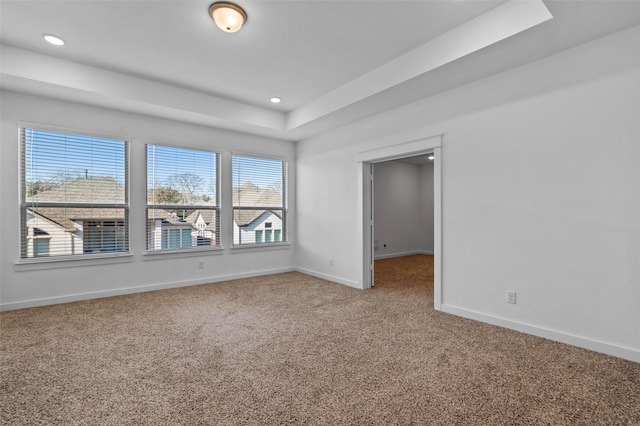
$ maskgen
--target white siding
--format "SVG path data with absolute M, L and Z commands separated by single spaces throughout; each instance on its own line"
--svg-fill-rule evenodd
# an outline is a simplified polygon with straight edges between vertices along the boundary
M 233 224 L 234 232 L 234 244 L 251 244 L 268 242 L 266 240 L 267 231 L 272 230 L 275 239 L 275 231 L 279 231 L 281 236 L 282 228 L 282 220 L 276 215 L 269 211 L 267 211 L 249 225 L 242 227 L 238 227 L 236 223 Z M 263 236 L 262 241 L 256 241 L 256 230 Z M 266 228 L 265 223 L 271 223 L 271 228 Z
M 48 234 L 49 244 L 49 256 L 83 254 L 82 234 L 77 235 L 64 229 L 63 227 L 40 216 L 27 212 L 27 219 L 28 240 L 27 247 L 27 257 L 30 258 L 34 256 L 34 228 L 40 229 Z M 43 237 L 35 237 L 37 239 L 46 239 Z

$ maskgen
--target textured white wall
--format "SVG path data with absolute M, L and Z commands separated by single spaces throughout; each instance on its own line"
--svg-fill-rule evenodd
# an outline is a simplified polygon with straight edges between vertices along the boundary
M 395 161 L 388 161 L 374 164 L 374 205 L 375 239 L 379 241 L 378 250 L 373 253 L 376 258 L 391 257 L 425 251 L 433 252 L 433 165 L 418 166 Z
M 232 237 L 231 220 L 231 189 L 225 185 L 221 189 L 223 232 L 222 237 L 225 250 L 216 253 L 206 252 L 195 254 L 157 255 L 143 256 L 146 247 L 145 222 L 146 179 L 145 170 L 145 142 L 161 143 L 197 149 L 212 149 L 222 154 L 221 171 L 223 179 L 231 183 L 231 150 L 272 157 L 281 157 L 289 162 L 289 177 L 290 239 L 295 241 L 295 147 L 293 143 L 214 129 L 50 99 L 2 91 L 2 122 L 0 152 L 1 167 L 0 228 L 0 304 L 3 309 L 37 305 L 159 288 L 193 284 L 293 269 L 294 248 L 262 251 L 230 250 Z M 19 265 L 19 229 L 18 190 L 19 162 L 18 121 L 133 139 L 130 146 L 130 173 L 131 225 L 130 246 L 133 256 L 118 260 L 103 260 L 59 262 L 48 265 Z M 204 269 L 199 269 L 200 260 L 204 261 Z
M 419 213 L 421 226 L 420 227 L 420 241 L 419 250 L 423 252 L 434 253 L 434 167 L 432 162 L 419 167 L 419 183 L 420 198 Z
M 640 60 L 636 50 L 640 42 L 640 27 L 636 27 L 464 86 L 311 139 L 298 143 L 298 239 L 297 266 L 358 286 L 361 244 L 357 153 L 443 133 L 442 161 L 443 245 L 443 271 L 442 306 L 444 310 L 640 361 L 640 308 L 640 142 Z M 337 211 L 341 215 L 335 226 L 318 227 L 315 220 L 332 216 Z M 506 290 L 518 292 L 516 305 L 506 303 Z M 336 258 L 336 268 L 317 261 L 330 255 Z

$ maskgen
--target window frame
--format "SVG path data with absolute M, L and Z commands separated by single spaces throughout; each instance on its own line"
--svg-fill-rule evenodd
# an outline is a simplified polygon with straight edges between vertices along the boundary
M 145 202 L 144 206 L 145 212 L 145 244 L 144 255 L 149 257 L 166 255 L 187 254 L 191 252 L 200 253 L 204 251 L 211 252 L 219 252 L 223 251 L 221 222 L 220 218 L 222 210 L 221 201 L 221 171 L 222 155 L 218 150 L 187 146 L 178 146 L 177 144 L 165 143 L 147 142 L 144 144 L 145 180 Z M 149 162 L 149 146 L 159 146 L 165 148 L 171 148 L 180 150 L 199 151 L 215 155 L 215 171 L 213 176 L 215 180 L 215 206 L 191 206 L 190 210 L 207 210 L 215 212 L 215 245 L 199 245 L 187 247 L 170 247 L 170 229 L 161 230 L 160 240 L 161 244 L 161 248 L 152 250 L 149 246 L 150 235 L 149 234 L 149 211 L 156 209 L 167 210 L 184 209 L 185 205 L 173 204 L 149 204 L 149 172 L 148 168 Z M 198 232 L 201 230 L 195 222 L 191 225 L 194 231 Z M 165 238 L 165 231 L 167 231 L 166 236 L 167 248 L 162 248 Z M 180 246 L 182 246 L 183 234 L 181 228 L 180 233 Z
M 235 157 L 246 157 L 261 160 L 277 161 L 281 163 L 282 171 L 282 202 L 280 207 L 266 206 L 236 206 L 232 197 L 231 208 L 232 212 L 230 221 L 232 230 L 231 231 L 232 236 L 231 247 L 232 251 L 270 250 L 287 248 L 290 247 L 288 225 L 289 220 L 288 217 L 289 163 L 287 158 L 244 152 L 233 151 L 231 154 L 231 191 L 233 194 L 235 177 L 234 160 Z M 251 210 L 278 211 L 282 211 L 282 226 L 280 232 L 281 241 L 266 242 L 266 228 L 262 230 L 262 241 L 251 243 L 237 243 L 234 232 L 235 222 L 235 212 L 239 210 Z M 272 231 L 276 228 L 270 228 Z
M 98 264 L 102 263 L 104 258 L 110 259 L 131 257 L 130 225 L 131 227 L 130 214 L 131 205 L 130 198 L 130 175 L 131 142 L 129 138 L 99 132 L 66 128 L 27 122 L 17 122 L 19 163 L 18 190 L 19 194 L 18 211 L 20 222 L 20 226 L 18 230 L 19 252 L 16 267 L 18 271 L 23 270 L 21 266 L 32 268 L 38 265 L 44 268 L 55 267 L 51 265 L 67 266 L 75 262 Z M 37 201 L 37 207 L 42 208 L 112 209 L 124 209 L 123 219 L 115 219 L 124 222 L 124 250 L 120 251 L 92 253 L 83 252 L 74 254 L 51 255 L 51 236 L 30 235 L 27 223 L 28 210 L 33 215 L 42 216 L 33 210 L 35 203 L 27 200 L 28 187 L 27 183 L 26 150 L 27 137 L 25 133 L 30 130 L 35 131 L 56 133 L 79 137 L 102 139 L 107 139 L 123 143 L 123 152 L 124 156 L 123 173 L 124 180 L 123 191 L 124 198 L 122 203 L 105 203 L 62 201 Z M 49 240 L 49 253 L 36 255 L 34 241 L 45 238 Z M 28 256 L 30 244 L 32 256 Z

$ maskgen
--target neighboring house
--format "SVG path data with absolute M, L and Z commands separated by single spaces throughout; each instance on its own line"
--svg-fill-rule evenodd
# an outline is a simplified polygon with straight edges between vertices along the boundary
M 82 239 L 75 232 L 75 225 L 72 229 L 68 229 L 34 210 L 27 209 L 26 215 L 27 235 L 26 258 L 49 256 L 73 254 L 82 254 Z
M 160 209 L 151 209 L 148 213 L 147 235 L 148 241 L 148 250 L 155 250 L 170 249 L 194 247 L 198 245 L 197 235 L 193 226 L 185 220 L 180 218 L 176 213 L 171 213 L 166 210 Z
M 49 190 L 40 192 L 26 199 L 27 205 L 25 215 L 27 243 L 23 250 L 23 256 L 32 257 L 67 255 L 123 251 L 127 249 L 125 218 L 125 210 L 121 208 L 103 208 L 98 206 L 102 203 L 111 203 L 115 204 L 124 200 L 124 187 L 111 177 L 86 177 L 74 179 L 64 184 Z M 63 206 L 51 206 L 52 202 Z M 70 207 L 64 206 L 64 203 L 69 203 Z M 98 207 L 90 207 L 93 203 Z
M 261 188 L 250 182 L 245 182 L 242 186 L 233 189 L 234 221 L 233 225 L 234 245 L 279 242 L 283 241 L 282 198 L 281 194 L 274 190 Z
M 234 221 L 233 225 L 234 237 L 234 244 L 238 245 L 243 244 L 255 244 L 275 242 L 282 242 L 282 219 L 280 215 L 270 210 L 251 210 L 249 211 L 234 211 Z
M 58 187 L 38 193 L 27 198 L 26 221 L 27 243 L 23 250 L 25 258 L 34 257 L 118 252 L 127 251 L 127 241 L 124 208 L 103 208 L 98 206 L 102 203 L 122 203 L 124 199 L 124 187 L 113 178 L 105 177 L 86 177 L 74 179 Z M 162 209 L 151 209 L 149 213 L 147 232 L 148 250 L 155 250 L 191 247 L 206 245 L 199 238 L 193 224 L 181 219 L 175 214 Z M 50 203 L 81 203 L 83 207 L 52 207 Z
M 216 210 L 209 210 L 199 209 L 194 211 L 185 218 L 186 222 L 190 223 L 196 229 L 198 245 L 200 246 L 209 245 L 216 245 L 216 237 L 217 225 Z
M 126 251 L 126 235 L 124 219 L 121 209 L 94 209 L 66 208 L 35 208 L 27 209 L 27 257 L 33 257 Z
M 119 252 L 127 250 L 127 240 L 124 208 L 99 208 L 101 203 L 121 203 L 124 199 L 124 187 L 113 178 L 103 177 L 86 177 L 72 180 L 62 185 L 27 198 L 26 221 L 27 242 L 23 255 L 28 258 L 33 257 Z M 234 211 L 233 235 L 235 245 L 279 242 L 283 240 L 283 224 L 280 194 L 270 189 L 262 189 L 250 183 L 246 183 L 242 187 L 234 189 L 234 205 L 243 207 Z M 196 208 L 183 219 L 176 214 L 163 209 L 149 209 L 147 218 L 147 250 L 159 250 L 216 245 L 217 211 Z M 51 207 L 50 203 L 66 203 L 82 203 L 82 207 Z M 46 207 L 39 206 L 48 203 Z

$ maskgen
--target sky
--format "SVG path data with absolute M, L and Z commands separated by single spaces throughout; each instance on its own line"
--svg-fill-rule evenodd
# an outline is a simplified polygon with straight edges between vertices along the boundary
M 30 129 L 25 129 L 25 144 L 24 148 L 25 170 L 25 177 L 27 182 L 32 182 L 40 180 L 47 181 L 65 176 L 72 178 L 87 176 L 111 177 L 123 185 L 125 178 L 125 162 L 126 142 L 112 139 L 73 135 L 55 132 Z
M 233 178 L 233 186 L 238 187 L 248 181 L 262 188 L 267 188 L 281 193 L 283 180 L 282 161 L 244 156 L 234 156 L 232 160 Z
M 197 195 L 206 195 L 211 198 L 215 198 L 215 182 L 217 171 L 216 153 L 207 151 L 195 150 L 159 145 L 147 145 L 147 179 L 149 188 L 170 186 L 170 180 L 171 176 L 187 174 L 196 175 L 201 178 L 201 185 L 196 192 Z

